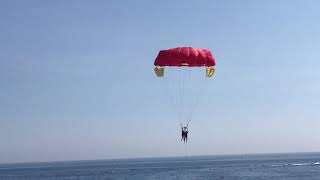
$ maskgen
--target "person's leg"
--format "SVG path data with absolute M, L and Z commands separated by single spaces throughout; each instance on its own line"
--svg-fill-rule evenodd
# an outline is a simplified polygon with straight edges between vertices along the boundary
M 184 140 L 184 133 L 182 133 L 181 141 Z

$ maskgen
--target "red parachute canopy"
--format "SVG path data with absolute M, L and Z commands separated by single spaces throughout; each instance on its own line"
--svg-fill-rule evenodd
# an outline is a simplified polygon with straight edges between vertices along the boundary
M 215 61 L 210 51 L 211 50 L 188 47 L 176 47 L 178 48 L 174 48 L 166 50 L 161 50 L 155 60 L 154 65 L 157 66 L 185 66 L 194 67 L 205 66 L 209 67 L 215 65 Z

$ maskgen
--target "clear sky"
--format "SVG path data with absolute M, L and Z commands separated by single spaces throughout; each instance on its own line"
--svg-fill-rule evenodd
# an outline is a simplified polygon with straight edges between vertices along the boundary
M 272 0 L 268 1 L 235 1 L 222 0 L 176 1 L 170 0 L 152 1 L 148 0 L 68 1 L 59 0 L 55 1 L 27 1 L 1 0 L 0 5 L 0 163 L 16 162 L 143 157 L 184 155 L 184 147 L 179 138 L 179 126 L 165 96 L 161 92 L 159 82 L 153 73 L 153 62 L 159 50 L 180 46 L 189 46 L 211 49 L 217 63 L 215 77 L 207 81 L 206 90 L 201 95 L 203 100 L 196 111 L 190 127 L 190 139 L 187 152 L 192 155 L 320 151 L 320 63 L 319 59 L 320 45 L 319 1 Z

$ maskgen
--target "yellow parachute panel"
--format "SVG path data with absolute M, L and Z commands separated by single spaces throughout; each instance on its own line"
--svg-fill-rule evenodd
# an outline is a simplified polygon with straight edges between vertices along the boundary
M 212 67 L 206 67 L 206 77 L 212 77 L 215 71 L 216 70 Z
M 157 77 L 163 77 L 164 75 L 164 67 L 155 67 L 154 70 Z

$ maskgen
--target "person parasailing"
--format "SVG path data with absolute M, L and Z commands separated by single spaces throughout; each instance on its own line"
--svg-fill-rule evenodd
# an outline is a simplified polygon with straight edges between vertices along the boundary
M 176 72 L 177 68 L 180 75 L 173 84 L 178 86 L 177 91 L 177 104 L 179 107 L 179 119 L 181 126 L 181 139 L 186 145 L 188 138 L 188 125 L 191 119 L 192 113 L 195 107 L 191 105 L 190 97 L 190 69 L 193 67 L 206 67 L 205 75 L 209 78 L 213 76 L 215 71 L 214 67 L 215 65 L 215 61 L 210 50 L 206 49 L 199 48 L 185 47 L 177 47 L 169 49 L 165 50 L 160 50 L 154 62 L 154 71 L 157 77 L 164 77 L 165 71 L 165 67 L 175 67 L 173 71 Z M 174 73 L 167 79 L 174 79 L 173 75 L 176 73 Z M 186 114 L 190 113 L 190 117 Z M 186 123 L 186 126 L 181 125 Z M 182 120 L 188 121 L 186 122 Z
M 185 144 L 187 142 L 188 128 L 188 123 L 187 126 L 182 126 L 182 123 L 180 123 L 181 125 L 181 134 L 182 136 L 181 141 L 184 141 Z

